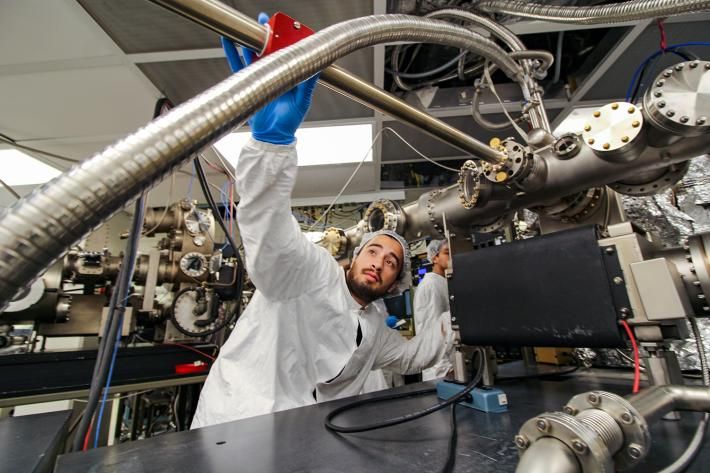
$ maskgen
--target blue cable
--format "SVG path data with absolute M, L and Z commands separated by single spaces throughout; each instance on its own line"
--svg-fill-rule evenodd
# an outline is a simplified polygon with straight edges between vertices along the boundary
M 680 55 L 675 49 L 693 46 L 710 46 L 710 42 L 694 41 L 695 42 L 690 42 L 675 44 L 667 47 L 665 51 L 661 50 L 655 52 L 648 56 L 637 68 L 633 75 L 626 94 L 626 101 L 629 102 L 635 85 L 642 70 L 650 61 L 663 54 L 669 52 Z
M 111 384 L 111 381 L 119 344 L 122 333 L 123 311 L 120 311 L 118 323 L 118 330 L 116 336 L 116 341 L 115 343 L 106 383 L 104 390 L 100 408 L 99 407 L 99 412 L 95 426 L 95 431 L 94 448 L 98 447 L 99 436 L 102 418 L 107 399 L 108 392 Z M 128 298 L 120 305 L 124 305 Z

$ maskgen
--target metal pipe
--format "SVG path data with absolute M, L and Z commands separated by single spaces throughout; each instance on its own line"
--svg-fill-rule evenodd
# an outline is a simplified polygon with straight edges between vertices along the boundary
M 573 452 L 562 442 L 552 437 L 545 437 L 536 441 L 522 456 L 516 468 L 516 473 L 583 473 L 577 461 Z
M 482 12 L 510 15 L 553 22 L 583 24 L 616 23 L 651 18 L 667 17 L 695 12 L 710 9 L 710 1 L 676 0 L 651 0 L 629 1 L 607 5 L 578 7 L 574 6 L 556 6 L 519 1 L 492 0 L 479 2 L 475 7 Z
M 629 401 L 649 423 L 651 423 L 661 418 L 670 411 L 678 411 L 710 412 L 710 388 L 697 386 L 669 385 L 651 387 L 629 398 Z
M 265 57 L 178 107 L 41 187 L 0 214 L 0 311 L 20 289 L 29 284 L 85 235 L 108 219 L 128 202 L 163 178 L 201 149 L 226 134 L 271 100 L 341 57 L 355 50 L 384 42 L 403 41 L 423 41 L 475 50 L 481 49 L 481 44 L 468 30 L 448 23 L 403 15 L 379 15 L 349 21 L 334 25 L 299 42 Z
M 373 85 L 337 66 L 330 66 L 321 73 L 320 81 L 329 88 L 350 98 L 365 106 L 390 116 L 467 153 L 488 161 L 498 161 L 503 158 L 502 154 L 494 150 L 469 135 L 426 113 L 406 103 L 395 96 Z M 267 29 L 247 16 L 216 0 L 150 0 L 153 2 L 202 25 L 249 48 L 260 51 L 265 43 L 267 35 Z

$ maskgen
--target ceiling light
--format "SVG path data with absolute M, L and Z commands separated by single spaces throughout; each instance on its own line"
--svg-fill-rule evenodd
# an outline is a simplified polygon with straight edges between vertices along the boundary
M 38 160 L 27 154 L 15 149 L 0 149 L 0 178 L 7 184 L 11 186 L 34 185 L 44 183 L 61 174 L 61 171 Z
M 372 124 L 364 124 L 300 128 L 296 131 L 298 158 L 298 166 L 310 166 L 355 163 L 359 163 L 367 153 L 365 161 L 368 162 L 372 161 L 372 153 L 368 153 L 372 143 Z M 246 144 L 252 133 L 247 131 L 229 134 L 214 144 L 217 151 L 235 167 L 242 147 Z

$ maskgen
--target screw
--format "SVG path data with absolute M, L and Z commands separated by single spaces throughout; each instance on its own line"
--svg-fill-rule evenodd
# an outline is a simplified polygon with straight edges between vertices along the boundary
M 631 313 L 629 309 L 625 307 L 624 307 L 620 309 L 620 314 L 623 319 L 627 318 L 630 314 Z
M 707 119 L 705 118 L 707 117 L 702 116 L 697 119 L 696 122 L 697 125 L 701 125 L 705 123 Z
M 668 110 L 666 113 L 666 116 L 669 117 L 673 117 L 675 114 L 676 113 L 672 110 Z
M 665 101 L 659 101 L 657 105 L 659 109 L 660 108 L 664 108 L 666 105 Z
M 624 412 L 620 417 L 621 422 L 627 425 L 629 425 L 633 423 L 634 419 L 630 412 Z
M 599 118 L 601 114 L 599 111 L 595 111 L 593 114 L 593 115 L 595 118 Z
M 628 454 L 634 459 L 638 459 L 642 457 L 643 451 L 642 447 L 637 444 L 633 443 L 627 448 Z
M 710 70 L 710 63 L 705 63 L 705 66 L 704 66 L 706 70 Z
M 613 254 L 614 252 L 614 248 L 610 246 L 607 246 L 605 250 L 607 254 Z
M 597 406 L 599 405 L 601 400 L 600 400 L 599 396 L 595 393 L 590 393 L 587 398 L 588 403 L 593 406 Z
M 693 282 L 693 285 L 697 287 L 701 285 L 700 281 L 697 281 L 697 280 Z
M 589 145 L 593 145 L 595 141 L 593 138 L 589 138 L 591 139 L 588 139 L 588 143 Z
M 681 71 L 683 68 L 684 64 L 682 63 L 677 65 L 676 64 L 675 69 L 677 71 Z
M 689 117 L 685 116 L 681 116 L 683 117 L 680 117 L 680 122 L 683 123 L 687 123 L 689 121 Z
M 667 78 L 669 78 L 672 74 L 673 71 L 671 70 L 666 70 L 668 71 L 664 71 L 663 76 Z
M 450 295 L 449 299 L 452 301 L 456 300 L 455 299 L 454 295 Z
M 610 144 L 608 143 L 604 143 L 603 146 L 604 149 L 607 150 L 610 148 Z
M 563 407 L 563 412 L 564 412 L 569 415 L 576 415 L 578 411 L 573 407 L 568 405 L 567 405 Z
M 542 432 L 546 432 L 549 430 L 549 426 L 548 422 L 544 419 L 538 419 L 536 422 L 536 426 L 538 430 Z
M 613 110 L 617 110 L 619 107 L 618 103 L 613 103 L 611 106 L 611 107 Z
M 710 306 L 703 306 L 703 311 L 705 312 L 709 312 L 710 310 Z
M 299 28 L 300 30 L 301 26 L 300 22 L 296 21 L 293 24 L 294 28 L 298 30 Z
M 578 453 L 580 454 L 584 454 L 586 453 L 588 448 L 586 444 L 580 440 L 575 438 L 572 442 L 573 449 Z
M 692 69 L 696 68 L 699 64 L 700 63 L 697 60 L 692 62 L 688 66 Z
M 629 114 L 633 114 L 635 111 L 635 107 L 631 106 L 633 107 L 629 107 L 627 111 L 628 111 Z
M 525 437 L 521 435 L 516 435 L 514 441 L 517 447 L 521 449 L 526 449 L 529 445 L 529 440 Z
M 613 278 L 613 282 L 618 285 L 622 284 L 624 282 L 622 278 L 618 276 Z
M 703 300 L 707 297 L 703 294 L 698 294 L 698 299 Z
M 691 272 L 692 273 L 696 273 L 696 269 L 695 269 L 694 265 L 690 264 L 692 265 L 689 265 L 689 269 Z
M 640 122 L 637 120 L 636 120 L 632 122 L 632 127 L 637 128 L 640 126 Z
M 666 82 L 662 79 L 658 81 L 657 80 L 656 85 L 658 87 L 662 87 L 665 83 Z
M 657 97 L 661 97 L 663 94 L 661 90 L 658 90 L 654 92 L 654 96 Z
M 591 130 L 591 126 L 589 125 L 585 125 L 584 128 L 585 131 L 588 132 Z
M 623 143 L 627 143 L 629 141 L 629 137 L 627 136 L 623 136 L 621 139 L 621 140 Z

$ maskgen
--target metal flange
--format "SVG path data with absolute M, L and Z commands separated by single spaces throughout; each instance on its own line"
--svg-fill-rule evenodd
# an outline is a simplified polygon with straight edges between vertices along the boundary
M 690 160 L 685 162 L 673 164 L 661 170 L 661 172 L 648 181 L 639 183 L 635 182 L 632 183 L 621 181 L 616 182 L 609 185 L 613 190 L 621 194 L 632 196 L 643 196 L 656 194 L 665 190 L 674 185 L 684 177 L 688 170 L 690 165 Z
M 472 209 L 478 203 L 481 190 L 481 177 L 479 169 L 475 162 L 471 160 L 467 160 L 462 166 L 459 172 L 459 178 L 457 182 L 459 199 L 463 207 L 467 209 Z
M 499 163 L 493 164 L 484 161 L 482 168 L 482 176 L 493 183 L 499 184 L 503 184 L 524 179 L 530 171 L 530 162 L 532 157 L 523 146 L 511 140 L 504 140 L 497 148 L 505 154 L 505 159 Z
M 643 416 L 624 398 L 615 394 L 603 391 L 594 391 L 574 396 L 564 408 L 565 412 L 580 413 L 592 409 L 597 409 L 605 412 L 615 420 L 623 435 L 623 444 L 619 450 L 613 454 L 613 460 L 617 471 L 624 471 L 635 467 L 646 455 L 649 449 L 651 440 L 648 425 Z
M 401 234 L 404 227 L 404 215 L 398 203 L 387 199 L 377 199 L 370 204 L 364 215 L 364 219 L 367 224 L 367 231 L 370 232 L 381 230 L 390 230 Z
M 644 96 L 644 107 L 648 117 L 656 127 L 663 129 L 677 135 L 688 137 L 701 135 L 710 132 L 710 116 L 708 116 L 707 101 L 710 94 L 710 62 L 697 60 L 690 62 L 677 64 L 661 73 L 655 80 L 653 85 Z
M 347 248 L 347 239 L 344 230 L 335 227 L 331 227 L 326 229 L 319 244 L 328 250 L 331 255 L 336 259 L 343 257 Z
M 588 123 L 584 124 L 583 140 L 594 152 L 598 156 L 605 160 L 612 162 L 630 162 L 639 156 L 638 150 L 645 145 L 644 134 L 641 133 L 644 118 L 642 113 L 635 105 L 624 102 L 615 102 L 604 106 L 594 112 Z

